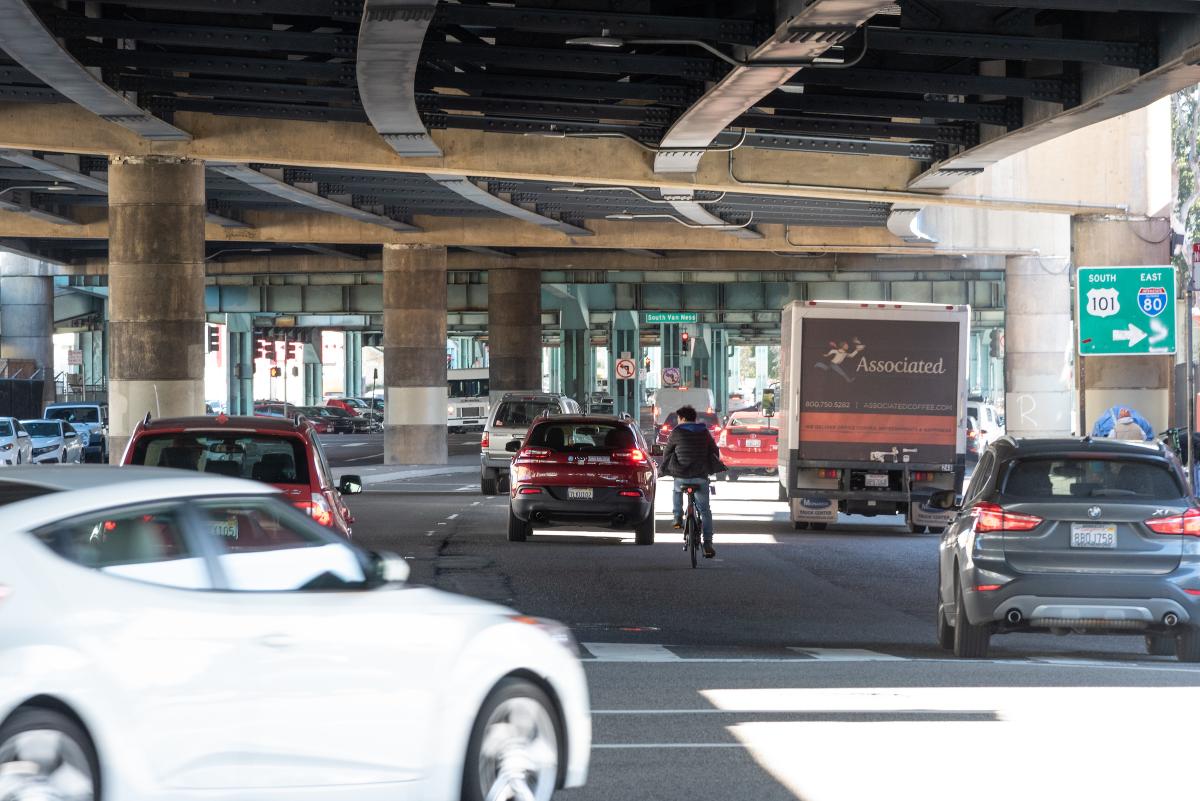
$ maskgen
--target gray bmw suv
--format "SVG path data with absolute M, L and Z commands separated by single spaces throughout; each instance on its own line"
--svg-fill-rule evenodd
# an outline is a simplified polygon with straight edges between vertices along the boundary
M 1181 662 L 1200 662 L 1200 509 L 1188 490 L 1176 455 L 1160 445 L 1093 439 L 1028 440 L 1005 437 L 993 444 L 983 455 L 960 504 L 950 491 L 933 495 L 932 505 L 959 512 L 941 538 L 936 632 L 941 646 L 964 658 L 985 658 L 992 635 L 1010 632 L 1119 633 L 1142 635 L 1151 655 L 1176 655 Z

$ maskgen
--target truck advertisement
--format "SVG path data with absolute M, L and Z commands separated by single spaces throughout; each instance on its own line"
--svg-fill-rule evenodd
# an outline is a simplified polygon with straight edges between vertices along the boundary
M 806 461 L 942 464 L 954 463 L 958 433 L 959 363 L 959 324 L 955 322 L 807 318 L 803 320 L 798 428 L 799 458 Z

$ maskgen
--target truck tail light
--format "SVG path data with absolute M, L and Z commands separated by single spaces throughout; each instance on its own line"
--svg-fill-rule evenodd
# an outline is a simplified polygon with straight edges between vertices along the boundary
M 1034 515 L 1016 513 L 1007 511 L 997 504 L 989 503 L 980 503 L 973 508 L 972 513 L 976 518 L 974 528 L 975 533 L 1004 532 L 1025 532 L 1030 531 L 1042 524 L 1043 519 Z
M 316 522 L 324 526 L 332 526 L 333 522 L 333 518 L 332 511 L 322 495 L 318 493 L 312 493 L 310 500 L 297 501 L 294 505 L 299 509 L 310 515 Z
M 1184 514 L 1148 520 L 1144 524 L 1153 531 L 1160 534 L 1194 536 L 1200 537 L 1200 509 L 1189 509 Z
M 824 479 L 840 479 L 840 471 L 837 469 L 821 469 L 819 472 L 819 478 Z
M 933 472 L 921 471 L 911 473 L 913 481 L 932 481 L 935 475 Z
M 480 445 L 482 450 L 486 450 L 490 445 L 490 432 L 484 431 L 481 437 Z

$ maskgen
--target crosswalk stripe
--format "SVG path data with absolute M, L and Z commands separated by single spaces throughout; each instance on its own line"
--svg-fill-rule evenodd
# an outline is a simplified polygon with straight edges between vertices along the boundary
M 790 651 L 807 655 L 816 660 L 823 661 L 842 661 L 849 662 L 872 661 L 908 661 L 906 658 L 863 649 L 840 649 L 801 647 L 788 647 Z
M 598 661 L 621 662 L 672 662 L 681 661 L 681 658 L 663 645 L 639 644 L 601 643 L 581 643 Z

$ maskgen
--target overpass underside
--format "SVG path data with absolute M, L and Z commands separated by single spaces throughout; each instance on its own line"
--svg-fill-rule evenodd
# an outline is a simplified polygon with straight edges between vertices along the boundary
M 164 415 L 200 412 L 206 320 L 237 314 L 255 327 L 343 327 L 379 337 L 385 348 L 390 460 L 427 461 L 431 432 L 444 425 L 446 335 L 485 331 L 492 349 L 492 389 L 528 389 L 540 383 L 540 347 L 563 331 L 588 331 L 593 339 L 641 328 L 634 310 L 693 310 L 727 343 L 767 338 L 782 300 L 825 297 L 972 303 L 984 327 L 1007 321 L 1010 418 L 1016 431 L 1059 433 L 1076 428 L 1079 414 L 1134 386 L 1151 391 L 1155 415 L 1173 372 L 1162 357 L 1076 373 L 1071 342 L 1071 264 L 1154 264 L 1168 261 L 1169 163 L 1157 163 L 1165 130 L 1160 99 L 1200 79 L 1200 3 L 1193 0 L 901 0 L 791 0 L 738 4 L 729 17 L 681 14 L 677 3 L 641 0 L 615 12 L 591 2 L 525 2 L 493 7 L 417 0 L 398 10 L 379 1 L 261 0 L 234 13 L 220 0 L 137 0 L 78 4 L 0 1 L 0 247 L 7 251 L 0 280 L 45 304 L 51 280 L 92 293 L 107 327 L 114 452 L 153 394 Z M 0 358 L 44 358 L 48 315 L 6 314 L 0 297 Z M 1063 386 L 1083 389 L 1082 405 Z

